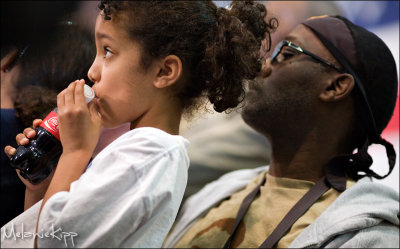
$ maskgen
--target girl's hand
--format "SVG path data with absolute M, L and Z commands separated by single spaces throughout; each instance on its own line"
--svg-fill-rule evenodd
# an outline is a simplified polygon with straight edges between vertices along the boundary
M 17 146 L 18 145 L 26 145 L 29 143 L 30 139 L 33 139 L 36 135 L 35 128 L 39 127 L 42 121 L 41 119 L 35 119 L 33 122 L 33 127 L 24 129 L 23 133 L 19 133 L 16 137 Z M 17 169 L 16 171 L 18 176 L 20 179 L 25 185 L 28 191 L 41 193 L 43 198 L 44 193 L 47 189 L 50 182 L 52 178 L 52 174 L 47 177 L 44 181 L 39 184 L 35 185 L 31 183 L 20 175 L 20 171 Z M 7 156 L 11 157 L 16 153 L 16 149 L 14 147 L 7 145 L 4 150 Z
M 84 80 L 80 80 L 71 83 L 70 85 L 57 96 L 58 114 L 59 127 L 60 137 L 63 148 L 63 154 L 80 151 L 91 156 L 99 139 L 101 127 L 101 120 L 98 114 L 96 105 L 92 104 L 87 105 L 85 101 L 84 92 Z
M 77 180 L 84 172 L 95 148 L 100 135 L 101 125 L 101 120 L 97 110 L 96 106 L 92 104 L 88 107 L 85 101 L 84 92 L 84 80 L 80 80 L 72 83 L 57 96 L 58 114 L 58 126 L 63 150 L 52 180 L 44 196 L 40 212 L 41 213 L 43 207 L 49 199 L 55 194 L 61 191 L 69 191 L 71 183 Z

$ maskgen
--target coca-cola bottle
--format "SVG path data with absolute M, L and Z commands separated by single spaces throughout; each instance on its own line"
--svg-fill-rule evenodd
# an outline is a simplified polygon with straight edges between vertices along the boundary
M 31 139 L 27 145 L 19 146 L 14 156 L 11 157 L 11 166 L 16 169 L 20 169 L 20 175 L 31 182 L 33 184 L 38 184 L 48 177 L 52 172 L 60 157 L 62 152 L 62 145 L 61 145 L 58 127 L 57 108 L 56 108 L 48 114 L 42 122 L 40 126 L 35 129 L 37 135 L 32 139 Z M 87 104 L 94 98 L 94 92 L 86 83 L 84 86 L 84 93 Z

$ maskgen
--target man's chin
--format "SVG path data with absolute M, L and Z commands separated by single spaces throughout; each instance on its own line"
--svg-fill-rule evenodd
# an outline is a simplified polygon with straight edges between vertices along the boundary
M 253 124 L 257 122 L 260 118 L 259 112 L 258 114 L 254 109 L 252 109 L 250 105 L 246 105 L 246 103 L 241 113 L 242 118 L 246 124 L 250 126 L 251 127 L 253 127 Z

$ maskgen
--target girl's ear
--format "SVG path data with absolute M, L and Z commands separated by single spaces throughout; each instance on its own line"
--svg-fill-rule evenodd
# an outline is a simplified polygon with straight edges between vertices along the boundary
M 18 52 L 18 50 L 16 49 L 14 49 L 4 56 L 1 60 L 1 72 L 6 72 L 6 69 L 8 72 L 10 66 L 16 59 Z
M 342 74 L 337 74 L 332 77 L 329 81 L 327 85 L 323 91 L 319 96 L 322 101 L 328 102 L 332 102 L 339 101 L 344 98 L 348 96 L 351 92 L 355 84 L 354 79 L 352 75 L 347 73 L 340 73 Z
M 154 85 L 157 88 L 164 88 L 169 86 L 177 82 L 180 77 L 182 73 L 182 63 L 180 58 L 175 55 L 168 55 L 163 59 L 161 60 L 159 65 L 160 65 L 159 69 Z

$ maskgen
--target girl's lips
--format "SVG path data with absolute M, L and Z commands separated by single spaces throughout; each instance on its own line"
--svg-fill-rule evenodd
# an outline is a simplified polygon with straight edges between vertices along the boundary
M 98 108 L 99 106 L 99 99 L 96 95 L 91 102 L 97 106 Z
M 100 112 L 100 110 L 99 101 L 100 101 L 98 97 L 97 96 L 92 100 L 93 104 L 95 104 L 97 108 L 99 117 L 101 118 L 102 116 Z

